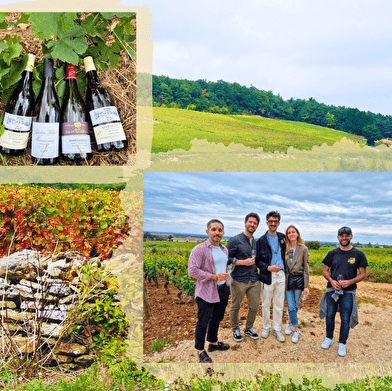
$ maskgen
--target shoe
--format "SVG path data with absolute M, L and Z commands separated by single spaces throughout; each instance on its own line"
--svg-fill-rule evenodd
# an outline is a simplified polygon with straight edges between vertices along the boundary
M 231 347 L 227 344 L 222 342 L 218 342 L 217 344 L 209 344 L 208 351 L 211 352 L 216 350 L 225 351 L 223 350 L 227 350 Z
M 233 339 L 237 342 L 239 342 L 243 340 L 243 338 L 241 334 L 239 329 L 235 330 L 234 329 L 233 335 Z
M 327 349 L 332 345 L 333 341 L 332 339 L 326 337 L 324 341 L 321 345 L 321 346 L 323 349 Z
M 199 354 L 199 362 L 202 363 L 212 363 L 212 362 L 211 358 L 210 358 L 205 350 Z
M 291 333 L 291 324 L 286 324 L 285 333 L 286 335 L 290 335 Z
M 268 337 L 270 329 L 263 329 L 262 333 L 261 334 L 262 338 L 266 338 L 265 339 Z
M 246 330 L 245 330 L 244 334 L 255 340 L 259 339 L 259 335 L 258 334 L 254 332 L 253 328 L 251 328 Z
M 342 343 L 339 343 L 338 351 L 338 355 L 344 357 L 346 354 L 346 345 Z
M 285 338 L 279 329 L 278 331 L 274 330 L 273 330 L 273 335 L 275 335 L 275 336 L 279 342 L 285 342 Z
M 292 342 L 294 343 L 298 343 L 299 337 L 301 333 L 299 332 L 301 331 L 295 331 L 292 338 Z

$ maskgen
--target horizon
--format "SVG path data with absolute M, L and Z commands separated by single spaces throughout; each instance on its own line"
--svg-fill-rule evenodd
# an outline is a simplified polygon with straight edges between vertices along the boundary
M 167 235 L 185 235 L 197 237 L 208 238 L 207 234 L 190 233 L 172 232 L 150 231 L 144 231 L 143 229 L 143 235 L 146 233 L 156 234 Z M 318 239 L 304 239 L 304 243 L 313 242 L 311 241 L 316 242 L 330 244 L 334 244 L 338 245 L 340 243 L 337 241 L 322 241 Z M 388 246 L 392 246 L 392 244 L 378 243 L 379 242 L 374 243 L 370 242 L 366 243 L 353 240 L 350 242 L 353 244 L 367 245 L 370 243 L 371 245 Z M 226 240 L 231 238 L 236 235 L 227 236 L 229 235 L 224 235 L 222 240 Z M 254 236 L 254 237 L 257 241 L 260 237 Z

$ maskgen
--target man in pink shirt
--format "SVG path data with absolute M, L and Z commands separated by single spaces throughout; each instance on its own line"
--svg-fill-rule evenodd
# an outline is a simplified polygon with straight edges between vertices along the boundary
M 218 341 L 218 335 L 219 323 L 223 319 L 228 300 L 230 294 L 229 281 L 229 275 L 227 271 L 228 250 L 220 243 L 224 234 L 224 226 L 219 220 L 213 219 L 208 222 L 206 232 L 209 237 L 206 241 L 194 247 L 189 257 L 188 270 L 188 274 L 192 277 L 197 279 L 195 291 L 195 300 L 198 306 L 198 319 L 195 332 L 195 348 L 197 349 L 199 357 L 199 362 L 206 363 L 212 362 L 204 347 L 206 335 L 209 343 L 208 351 L 211 352 L 217 350 L 223 351 L 230 348 L 228 344 Z

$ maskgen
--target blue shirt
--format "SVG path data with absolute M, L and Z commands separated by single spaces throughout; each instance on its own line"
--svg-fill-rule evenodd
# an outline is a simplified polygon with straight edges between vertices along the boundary
M 272 256 L 271 265 L 276 265 L 280 266 L 281 270 L 284 270 L 284 264 L 283 259 L 281 253 L 281 249 L 278 240 L 278 235 L 269 235 L 267 232 L 267 237 L 268 243 L 269 243 L 272 250 Z

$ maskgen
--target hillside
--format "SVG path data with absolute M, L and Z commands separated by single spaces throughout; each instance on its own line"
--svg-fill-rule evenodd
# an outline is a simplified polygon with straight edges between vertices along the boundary
M 154 125 L 153 139 L 151 153 L 165 152 L 177 149 L 189 150 L 192 146 L 190 141 L 197 139 L 217 143 L 222 143 L 227 146 L 231 143 L 241 144 L 255 149 L 262 147 L 264 152 L 287 152 L 288 147 L 292 146 L 297 149 L 304 150 L 309 150 L 315 145 L 321 145 L 325 143 L 330 146 L 344 137 L 354 141 L 360 141 L 361 137 L 333 129 L 300 122 L 273 119 L 256 116 L 232 115 L 215 114 L 182 109 L 154 107 L 153 111 Z

